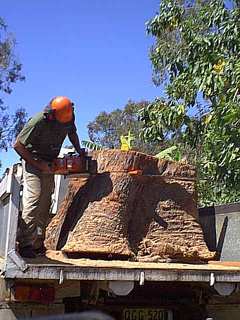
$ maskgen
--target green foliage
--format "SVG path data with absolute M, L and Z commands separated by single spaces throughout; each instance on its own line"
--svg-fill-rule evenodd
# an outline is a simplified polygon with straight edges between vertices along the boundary
M 157 99 L 141 112 L 141 118 L 144 124 L 143 137 L 150 141 L 162 141 L 172 138 L 181 143 L 188 150 L 191 160 L 197 164 L 199 172 L 199 186 L 202 204 L 217 203 L 240 200 L 240 155 L 239 151 L 240 121 L 240 29 L 240 10 L 236 3 L 227 8 L 222 0 L 202 1 L 184 1 L 162 0 L 159 13 L 147 25 L 147 32 L 156 39 L 150 55 L 154 71 L 154 82 L 165 86 L 165 99 Z
M 9 115 L 6 105 L 4 103 L 4 95 L 12 93 L 12 84 L 18 81 L 25 80 L 21 73 L 21 64 L 17 62 L 17 60 L 14 55 L 14 48 L 15 42 L 13 37 L 7 33 L 7 27 L 2 19 L 0 17 L 0 150 L 7 150 L 16 136 L 22 128 L 25 122 L 26 116 L 25 110 L 22 108 L 18 108 L 13 115 Z
M 102 150 L 103 148 L 103 147 L 91 141 L 88 141 L 85 140 L 81 141 L 84 147 L 85 147 L 90 150 Z
M 174 156 L 173 155 L 174 152 L 178 151 L 176 155 L 177 155 L 177 161 L 181 160 L 180 159 L 180 153 L 178 149 L 177 151 L 177 146 L 172 146 L 170 147 L 165 149 L 161 151 L 156 155 L 154 156 L 157 157 L 159 159 L 176 160 Z
M 116 109 L 111 112 L 102 112 L 98 115 L 94 121 L 88 124 L 88 132 L 90 140 L 104 147 L 112 149 L 112 148 L 116 149 L 121 147 L 120 136 L 127 136 L 129 132 L 134 136 L 134 140 L 131 146 L 132 149 L 152 154 L 155 154 L 159 148 L 159 144 L 164 145 L 161 143 L 148 143 L 144 142 L 140 135 L 143 125 L 138 119 L 138 111 L 145 108 L 149 104 L 144 101 L 136 103 L 137 102 L 129 101 L 128 102 L 123 109 Z
M 146 108 L 139 110 L 140 119 L 144 125 L 144 131 L 141 132 L 141 136 L 147 141 L 162 141 L 167 139 L 179 138 L 182 134 L 181 127 L 186 124 L 190 119 L 185 112 L 185 106 L 182 104 L 177 105 L 167 102 L 162 99 L 157 99 L 152 103 L 150 103 Z
M 13 91 L 12 90 L 11 85 L 16 82 L 20 80 L 21 81 L 25 79 L 21 73 L 22 66 L 17 60 L 14 54 L 15 39 L 7 31 L 7 27 L 3 20 L 0 17 L 0 91 L 9 94 Z M 1 103 L 2 105 L 2 100 Z
M 23 108 L 19 108 L 16 110 L 14 115 L 9 115 L 5 109 L 6 108 L 0 107 L 1 111 L 0 118 L 0 150 L 4 150 L 7 151 L 9 146 L 11 146 L 12 143 L 15 139 L 18 133 L 20 132 L 24 125 L 26 120 L 26 113 L 24 109 Z

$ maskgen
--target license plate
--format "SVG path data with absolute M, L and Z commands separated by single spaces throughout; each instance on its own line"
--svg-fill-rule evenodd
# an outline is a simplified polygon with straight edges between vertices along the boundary
M 128 308 L 123 310 L 123 320 L 170 320 L 172 319 L 171 315 L 171 311 L 167 310 L 160 309 L 154 308 Z

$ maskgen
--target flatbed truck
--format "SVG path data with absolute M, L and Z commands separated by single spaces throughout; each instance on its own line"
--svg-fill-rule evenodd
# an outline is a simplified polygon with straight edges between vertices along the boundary
M 90 310 L 100 310 L 112 316 L 117 320 L 144 320 L 221 319 L 240 319 L 239 301 L 240 263 L 236 262 L 214 262 L 207 264 L 153 263 L 125 261 L 113 261 L 89 259 L 71 259 L 67 257 L 60 251 L 47 251 L 46 256 L 33 259 L 24 259 L 18 254 L 16 241 L 19 213 L 21 206 L 22 173 L 20 165 L 14 165 L 6 173 L 0 184 L 0 320 L 13 320 L 43 315 L 60 314 Z

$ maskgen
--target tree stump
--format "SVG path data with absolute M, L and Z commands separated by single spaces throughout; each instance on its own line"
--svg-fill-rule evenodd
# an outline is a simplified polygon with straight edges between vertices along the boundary
M 98 174 L 92 177 L 85 183 L 75 178 L 70 181 L 68 192 L 58 212 L 49 225 L 47 229 L 45 245 L 48 249 L 61 250 L 70 255 L 96 258 L 133 259 L 141 261 L 160 261 L 170 259 L 189 262 L 206 261 L 214 258 L 215 253 L 209 251 L 204 241 L 202 230 L 198 221 L 195 184 L 196 176 L 195 168 L 190 165 L 163 160 L 144 154 L 132 151 L 108 150 L 94 152 L 93 157 L 97 160 Z

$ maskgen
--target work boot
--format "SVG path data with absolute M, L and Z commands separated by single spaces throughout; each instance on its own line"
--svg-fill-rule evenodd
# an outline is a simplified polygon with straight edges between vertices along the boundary
M 30 244 L 29 246 L 21 247 L 19 249 L 19 254 L 22 256 L 20 257 L 27 258 L 36 258 L 37 256 L 35 252 L 33 247 Z

